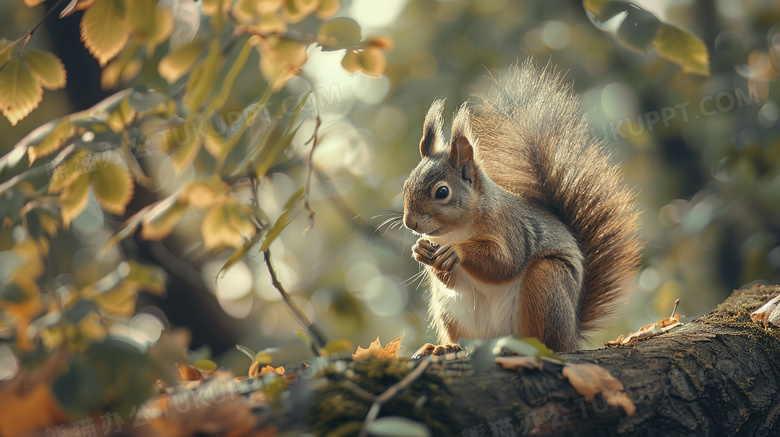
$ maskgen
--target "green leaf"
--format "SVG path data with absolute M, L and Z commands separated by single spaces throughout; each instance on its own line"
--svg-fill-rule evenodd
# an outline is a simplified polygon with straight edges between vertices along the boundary
M 288 225 L 291 221 L 292 213 L 293 209 L 303 196 L 304 191 L 304 187 L 301 187 L 289 198 L 282 213 L 278 218 L 264 240 L 258 252 L 262 252 L 266 250 Z
M 254 361 L 255 354 L 256 353 L 247 347 L 239 344 L 237 344 L 236 347 L 239 351 L 245 354 L 250 360 Z
M 360 26 L 354 19 L 345 17 L 339 17 L 324 22 L 319 26 L 317 41 L 325 51 L 351 48 L 362 40 L 362 34 Z
M 203 359 L 195 362 L 191 365 L 201 371 L 207 372 L 216 370 L 218 368 L 217 364 L 213 361 L 208 359 Z
M 279 349 L 273 348 L 268 348 L 258 352 L 254 357 L 252 361 L 262 365 L 270 365 L 273 361 L 273 353 L 277 353 Z
M 295 332 L 298 337 L 307 345 L 313 344 L 310 338 L 306 332 L 300 329 L 295 329 Z
M 709 76 L 709 56 L 705 44 L 696 36 L 684 30 L 665 24 L 661 24 L 654 41 L 655 47 L 660 55 L 680 65 L 683 71 L 687 73 L 693 73 L 705 76 Z
M 254 245 L 258 243 L 263 234 L 264 233 L 258 232 L 249 240 L 242 245 L 241 248 L 237 249 L 223 265 L 218 272 L 217 277 L 225 273 L 228 269 L 243 258 Z
M 12 46 L 9 46 L 8 41 L 4 40 L 0 40 L 0 68 L 11 59 L 12 50 Z
M 171 100 L 167 95 L 161 92 L 149 89 L 151 90 L 141 91 L 134 90 L 128 97 L 128 102 L 130 107 L 141 113 L 147 113 L 158 110 L 158 108 L 166 106 Z
M 274 163 L 277 156 L 292 143 L 292 141 L 300 126 L 299 126 L 286 134 L 277 141 L 273 142 L 270 146 L 266 144 L 259 153 L 258 159 L 258 163 L 255 169 L 255 174 L 259 177 L 263 177 Z
M 178 80 L 191 70 L 193 66 L 200 56 L 202 51 L 202 45 L 198 42 L 192 42 L 181 46 L 167 54 L 160 62 L 158 66 L 158 70 L 161 77 L 171 84 Z
M 208 106 L 208 112 L 210 113 L 222 107 L 225 103 L 229 95 L 231 89 L 235 82 L 236 78 L 245 65 L 249 55 L 252 51 L 253 45 L 247 40 L 242 47 L 236 58 L 222 81 L 219 93 L 213 98 L 211 100 Z
M 208 55 L 196 68 L 190 76 L 187 86 L 187 90 L 184 99 L 184 105 L 190 110 L 190 116 L 197 114 L 212 92 L 221 63 L 221 49 L 217 40 L 212 40 L 209 45 L 209 51 Z
M 511 352 L 517 354 L 541 358 L 546 358 L 563 363 L 563 359 L 559 357 L 542 343 L 538 339 L 530 337 L 520 338 L 512 336 L 509 336 L 498 339 L 493 350 L 493 355 L 498 355 L 502 352 Z
M 40 50 L 28 48 L 22 52 L 22 59 L 26 62 L 28 67 L 40 82 L 43 87 L 47 89 L 58 89 L 64 87 L 66 83 L 66 72 L 64 66 L 58 57 L 51 53 Z
M 398 416 L 389 416 L 376 419 L 367 426 L 367 431 L 369 435 L 380 437 L 404 436 L 409 437 L 429 437 L 431 434 L 427 427 L 422 423 Z
M 647 52 L 652 46 L 658 30 L 662 23 L 658 19 L 654 14 L 633 4 L 627 4 L 626 10 L 627 15 L 621 24 L 617 32 L 618 38 L 626 45 L 630 47 L 643 52 Z
M 20 120 L 26 117 L 32 110 L 36 108 L 42 99 L 43 91 L 40 82 L 25 63 L 15 59 L 11 59 L 5 65 L 0 68 L 0 109 L 13 127 Z
M 103 254 L 105 255 L 111 247 L 120 241 L 134 234 L 140 224 L 146 213 L 151 208 L 148 206 L 143 208 L 125 221 L 108 239 L 103 248 Z
M 90 174 L 90 178 L 93 190 L 99 204 L 107 211 L 119 215 L 124 214 L 126 206 L 132 198 L 134 190 L 134 186 L 133 179 L 129 171 L 125 167 L 109 161 L 104 157 L 97 156 L 95 160 L 94 165 L 94 171 Z
M 187 209 L 186 205 L 179 201 L 179 197 L 177 194 L 168 197 L 154 205 L 143 217 L 142 221 L 143 225 L 141 235 L 144 239 L 151 240 L 160 240 L 168 236 L 179 222 Z
M 122 50 L 127 42 L 130 34 L 130 30 L 125 19 L 126 14 L 124 2 L 120 0 L 99 0 L 86 11 L 81 19 L 81 38 L 89 51 L 99 62 L 103 67 Z
M 30 165 L 36 160 L 41 157 L 47 156 L 55 152 L 64 146 L 68 140 L 74 135 L 76 131 L 75 127 L 68 118 L 63 118 L 55 126 L 39 143 L 28 148 L 28 153 Z
M 344 352 L 350 352 L 354 351 L 354 347 L 352 343 L 348 340 L 344 339 L 335 339 L 329 341 L 321 350 L 321 355 L 326 356 L 332 354 L 336 354 Z
M 134 285 L 140 290 L 143 290 L 160 295 L 165 292 L 166 286 L 166 274 L 164 268 L 155 265 L 142 264 L 130 259 L 130 270 L 124 280 Z
M 172 154 L 172 159 L 174 167 L 179 174 L 192 163 L 200 150 L 203 142 L 199 135 L 192 133 L 186 136 L 187 141 L 177 144 L 177 145 Z M 172 135 L 169 139 L 169 145 L 173 140 Z M 187 124 L 182 128 L 187 129 Z

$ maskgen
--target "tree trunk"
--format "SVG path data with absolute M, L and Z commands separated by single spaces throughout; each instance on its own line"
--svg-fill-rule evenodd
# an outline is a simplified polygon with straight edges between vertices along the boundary
M 628 417 L 622 408 L 609 406 L 601 394 L 588 398 L 578 393 L 561 373 L 562 365 L 544 362 L 542 370 L 509 371 L 493 363 L 492 353 L 480 349 L 473 351 L 471 360 L 460 358 L 432 363 L 423 375 L 405 389 L 417 409 L 408 409 L 401 403 L 388 402 L 382 406 L 380 416 L 405 416 L 427 424 L 433 435 L 439 435 L 442 421 L 449 426 L 447 434 L 470 436 L 554 435 L 780 435 L 780 335 L 777 330 L 764 328 L 751 321 L 749 314 L 768 298 L 780 292 L 780 286 L 755 286 L 748 290 L 737 290 L 713 312 L 662 335 L 621 347 L 561 354 L 568 364 L 593 363 L 603 367 L 623 384 L 626 393 L 636 406 L 635 412 Z M 307 417 L 310 423 L 323 425 L 320 414 L 331 415 L 326 422 L 338 426 L 331 408 L 323 407 L 324 401 L 335 392 L 320 387 L 315 393 L 318 400 Z M 350 408 L 349 388 L 339 393 L 346 422 L 363 416 L 360 407 Z M 351 365 L 357 375 L 352 382 L 374 394 L 382 393 L 383 388 L 372 390 L 371 383 L 362 384 L 361 377 L 373 378 L 370 372 L 363 374 L 356 362 Z M 435 412 L 424 412 L 425 404 L 417 393 L 428 393 L 428 404 L 432 406 L 440 393 L 451 394 L 450 402 L 436 403 Z M 442 390 L 434 396 L 430 384 L 438 385 Z M 447 403 L 452 411 L 441 411 Z

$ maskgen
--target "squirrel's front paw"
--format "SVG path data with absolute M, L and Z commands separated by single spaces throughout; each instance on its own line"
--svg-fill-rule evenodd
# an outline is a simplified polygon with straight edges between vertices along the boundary
M 434 263 L 431 265 L 437 270 L 445 272 L 452 272 L 460 260 L 460 258 L 454 245 L 451 242 L 439 247 L 433 255 Z
M 437 271 L 447 272 L 451 272 L 460 260 L 460 258 L 454 245 L 450 243 L 440 246 L 421 237 L 412 248 L 413 252 L 413 258 L 419 262 L 434 267 Z
M 434 255 L 439 245 L 435 245 L 429 241 L 423 238 L 419 238 L 415 244 L 412 248 L 413 253 L 412 256 L 415 260 L 423 264 L 432 266 L 435 260 Z

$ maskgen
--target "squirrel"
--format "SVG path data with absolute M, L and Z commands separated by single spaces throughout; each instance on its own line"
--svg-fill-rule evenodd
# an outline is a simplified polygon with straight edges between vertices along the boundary
M 530 59 L 519 65 L 513 65 L 505 76 L 494 80 L 490 91 L 473 111 L 466 102 L 457 110 L 452 123 L 449 147 L 442 133 L 444 100 L 435 100 L 426 114 L 420 148 L 421 160 L 403 185 L 403 225 L 420 236 L 413 248 L 413 258 L 426 267 L 432 293 L 428 312 L 443 347 L 426 344 L 415 355 L 439 354 L 461 349 L 455 342 L 460 338 L 490 338 L 513 334 L 536 338 L 555 351 L 575 351 L 584 339 L 584 333 L 598 326 L 598 320 L 609 314 L 613 301 L 619 296 L 638 269 L 641 245 L 637 237 L 636 194 L 623 186 L 621 173 L 602 143 L 591 135 L 588 123 L 570 86 L 549 65 L 539 69 Z

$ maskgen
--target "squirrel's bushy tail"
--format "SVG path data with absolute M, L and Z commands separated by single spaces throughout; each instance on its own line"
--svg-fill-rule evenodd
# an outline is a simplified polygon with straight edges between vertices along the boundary
M 635 209 L 635 195 L 623 185 L 619 168 L 610 162 L 610 156 L 601 143 L 592 137 L 587 121 L 570 86 L 563 84 L 560 76 L 548 67 L 538 69 L 529 58 L 523 64 L 511 67 L 507 74 L 497 79 L 488 95 L 482 96 L 483 104 L 472 114 L 472 128 L 477 139 L 476 154 L 478 161 L 490 161 L 490 166 L 480 166 L 490 178 L 501 187 L 539 205 L 557 216 L 576 236 L 586 260 L 584 295 L 578 327 L 583 331 L 596 327 L 596 321 L 609 312 L 610 304 L 624 289 L 637 267 L 641 245 L 637 237 L 637 215 Z

